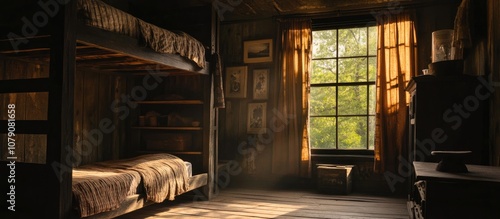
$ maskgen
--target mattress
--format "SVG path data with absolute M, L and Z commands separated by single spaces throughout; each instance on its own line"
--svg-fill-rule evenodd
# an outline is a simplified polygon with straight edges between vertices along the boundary
M 128 170 L 107 168 L 99 165 L 85 165 L 85 166 L 73 169 L 73 179 L 72 186 L 74 205 L 75 209 L 79 212 L 82 217 L 93 215 L 98 213 L 112 210 L 118 208 L 123 201 L 130 195 L 136 194 L 141 184 L 141 175 L 135 171 Z M 102 191 L 107 191 L 107 195 L 103 195 Z
M 173 200 L 174 197 L 187 191 L 189 187 L 188 179 L 192 172 L 192 167 L 189 162 L 185 162 L 176 156 L 169 154 L 162 153 L 160 154 L 151 154 L 143 155 L 127 159 L 99 162 L 79 167 L 73 169 L 73 181 L 72 186 L 74 203 L 74 207 L 79 213 L 81 217 L 85 217 L 119 208 L 121 203 L 129 196 L 137 193 L 146 194 L 147 200 L 157 203 L 163 202 L 165 200 Z

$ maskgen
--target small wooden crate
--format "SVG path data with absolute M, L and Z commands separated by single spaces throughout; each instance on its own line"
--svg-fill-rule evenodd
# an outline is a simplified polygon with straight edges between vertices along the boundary
M 317 187 L 320 192 L 335 194 L 348 194 L 351 192 L 352 184 L 352 180 L 351 173 L 354 166 L 352 165 L 346 165 L 324 164 L 318 164 L 317 167 Z

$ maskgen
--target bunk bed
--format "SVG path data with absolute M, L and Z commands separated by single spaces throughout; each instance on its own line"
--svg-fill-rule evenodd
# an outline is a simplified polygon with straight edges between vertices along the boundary
M 79 67 L 97 68 L 102 71 L 115 72 L 122 74 L 142 72 L 146 70 L 151 70 L 165 74 L 209 74 L 209 65 L 205 58 L 206 48 L 202 43 L 184 32 L 167 30 L 151 24 L 113 7 L 99 0 L 77 0 L 76 46 L 76 62 Z M 1 46 L 1 54 L 9 55 L 18 59 L 35 60 L 46 63 L 50 62 L 50 52 L 49 41 L 51 36 L 46 34 L 38 34 L 38 35 L 15 40 L 9 39 L 3 40 Z M 13 40 L 19 42 L 13 44 Z
M 204 148 L 203 173 L 192 175 L 189 171 L 189 164 L 172 155 L 166 154 L 157 154 L 126 159 L 102 162 L 72 168 L 69 175 L 65 173 L 55 176 L 51 175 L 54 171 L 54 163 L 64 163 L 71 152 L 63 146 L 72 144 L 72 103 L 79 100 L 72 100 L 72 75 L 76 67 L 93 68 L 103 71 L 126 75 L 149 74 L 172 75 L 209 75 L 209 63 L 205 58 L 206 47 L 186 33 L 169 31 L 148 23 L 110 6 L 99 0 L 78 0 L 57 6 L 62 10 L 50 20 L 51 32 L 34 36 L 0 40 L 0 56 L 50 64 L 50 78 L 10 80 L 0 80 L 0 93 L 49 92 L 48 121 L 17 121 L 17 133 L 47 134 L 47 153 L 46 164 L 39 165 L 19 163 L 17 167 L 19 171 L 18 178 L 40 177 L 39 186 L 32 187 L 25 185 L 19 195 L 33 194 L 33 196 L 45 197 L 46 202 L 38 206 L 28 206 L 51 218 L 68 218 L 72 217 L 99 218 L 111 218 L 143 207 L 150 204 L 172 199 L 176 196 L 204 186 L 204 194 L 209 197 L 213 188 L 214 169 L 213 165 L 215 157 L 213 148 Z M 164 190 L 156 188 L 164 195 L 159 198 L 148 190 L 143 173 L 146 169 L 138 169 L 138 166 L 144 167 L 146 163 L 150 165 L 153 160 L 160 160 L 161 166 L 177 166 L 176 171 L 164 173 L 173 177 L 176 184 L 160 184 L 174 190 L 166 195 Z M 82 190 L 82 185 L 101 184 L 108 188 L 119 188 L 113 203 L 103 204 L 97 207 L 91 207 L 83 200 L 95 200 L 102 189 L 86 187 Z M 22 217 L 38 215 L 37 213 L 21 212 Z M 85 197 L 82 191 L 90 191 L 95 196 Z M 19 43 L 14 47 L 11 40 L 28 43 Z M 165 182 L 165 178 L 153 181 Z M 39 187 L 46 187 L 46 191 L 41 191 Z M 3 120 L 0 124 L 4 125 L 8 122 Z M 210 135 L 211 131 L 207 130 L 205 135 Z M 102 181 L 110 182 L 116 184 L 107 184 Z M 171 161 L 165 162 L 165 156 Z M 43 176 L 49 178 L 44 181 Z

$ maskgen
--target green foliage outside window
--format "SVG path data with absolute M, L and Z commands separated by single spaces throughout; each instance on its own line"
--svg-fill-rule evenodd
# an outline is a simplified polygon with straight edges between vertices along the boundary
M 310 77 L 311 85 L 310 110 L 311 145 L 313 149 L 373 149 L 374 141 L 375 115 L 375 93 L 377 30 L 376 26 L 313 31 L 313 51 L 312 72 Z

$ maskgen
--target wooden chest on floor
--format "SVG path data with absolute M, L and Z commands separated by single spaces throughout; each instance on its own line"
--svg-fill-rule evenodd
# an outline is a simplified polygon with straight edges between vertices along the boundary
M 317 167 L 317 187 L 320 192 L 335 194 L 348 194 L 351 192 L 352 184 L 352 180 L 351 173 L 354 166 L 352 165 L 346 165 L 324 164 L 318 164 Z

